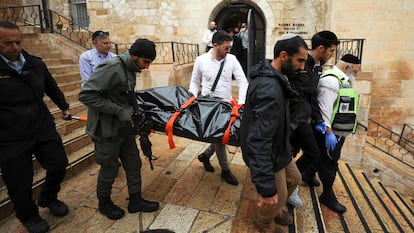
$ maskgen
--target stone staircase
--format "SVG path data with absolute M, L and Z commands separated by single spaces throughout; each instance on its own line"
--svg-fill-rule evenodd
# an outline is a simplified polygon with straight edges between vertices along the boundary
M 81 85 L 81 81 L 77 61 L 69 56 L 64 56 L 59 45 L 51 45 L 50 41 L 45 39 L 45 35 L 36 32 L 32 30 L 21 30 L 29 33 L 23 33 L 23 45 L 25 50 L 34 55 L 42 58 L 46 65 L 58 84 L 59 88 L 64 92 L 67 101 L 70 105 L 70 110 L 73 115 L 82 115 L 86 114 L 86 107 L 78 101 L 78 95 Z M 90 138 L 85 133 L 85 122 L 75 120 L 67 121 L 61 119 L 61 112 L 53 102 L 48 97 L 44 97 L 44 101 L 55 119 L 57 129 L 62 138 L 65 150 L 69 160 L 69 164 L 67 168 L 67 172 L 66 179 L 80 172 L 83 168 L 88 166 L 94 161 L 93 154 L 93 145 Z M 0 220 L 5 218 L 14 213 L 9 199 L 7 195 L 7 190 L 0 178 Z M 45 172 L 33 156 L 33 161 L 35 173 L 33 183 L 34 196 L 38 196 L 39 188 L 44 181 Z M 51 34 L 50 37 L 55 36 Z
M 242 161 L 240 148 L 230 147 L 229 159 L 233 171 L 240 181 L 240 185 L 234 187 L 220 181 L 219 175 L 205 172 L 196 156 L 207 144 L 176 137 L 177 149 L 169 150 L 165 134 L 154 134 L 151 138 L 155 155 L 161 155 L 154 165 L 156 170 L 151 172 L 143 158 L 143 195 L 162 203 L 159 211 L 144 216 L 144 228 L 151 228 L 162 222 L 162 228 L 170 228 L 178 232 L 216 232 L 249 233 L 254 231 L 251 219 L 255 211 L 258 198 L 248 170 Z M 312 188 L 301 185 L 299 194 L 303 201 L 303 206 L 297 209 L 289 207 L 294 216 L 294 224 L 285 227 L 285 231 L 290 233 L 329 232 L 414 232 L 414 196 L 401 193 L 368 174 L 350 163 L 340 162 L 340 170 L 334 185 L 335 192 L 340 202 L 344 204 L 348 210 L 345 214 L 339 215 L 319 203 L 318 197 L 322 191 L 322 187 Z M 67 169 L 66 179 L 62 186 L 61 196 L 69 205 L 71 210 L 68 216 L 63 218 L 50 217 L 43 208 L 41 213 L 51 225 L 51 232 L 136 232 L 136 222 L 138 214 L 130 214 L 118 221 L 112 221 L 102 217 L 96 209 L 95 189 L 97 166 L 94 162 L 93 147 L 91 140 L 85 133 L 85 122 L 60 120 L 60 112 L 49 99 L 45 97 L 45 101 L 56 120 L 57 129 L 62 137 L 70 163 Z M 56 45 L 51 42 L 62 40 L 51 34 L 26 33 L 24 37 L 24 47 L 31 53 L 42 57 L 70 104 L 70 109 L 73 115 L 86 115 L 86 107 L 77 100 L 81 82 L 76 58 L 79 52 L 68 55 L 67 48 L 74 45 L 69 42 L 60 42 Z M 0 179 L 0 232 L 26 232 L 15 218 L 12 206 L 7 196 L 7 191 Z M 177 227 L 177 220 L 173 223 L 163 221 L 163 217 L 177 215 L 173 213 L 164 214 L 177 206 L 193 210 L 199 214 L 186 218 L 182 222 L 189 222 L 190 228 L 184 231 L 184 227 Z M 127 193 L 125 185 L 125 175 L 121 169 L 114 191 L 114 200 L 125 209 Z M 34 158 L 35 175 L 33 184 L 34 196 L 38 195 L 39 188 L 44 178 L 44 171 Z M 213 166 L 218 167 L 217 160 L 213 159 Z M 156 75 L 163 76 L 163 72 L 159 71 Z M 74 48 L 76 52 L 82 49 Z

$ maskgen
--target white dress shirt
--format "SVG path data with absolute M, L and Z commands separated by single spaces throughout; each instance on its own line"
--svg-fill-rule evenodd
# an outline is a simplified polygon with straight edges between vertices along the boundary
M 337 77 L 332 75 L 327 75 L 319 80 L 318 89 L 317 87 L 318 103 L 321 111 L 322 117 L 327 126 L 331 128 L 331 119 L 336 100 L 338 96 L 340 86 Z M 333 69 L 342 75 L 342 80 L 347 81 L 349 80 L 349 77 L 342 71 L 334 65 Z M 338 132 L 333 132 L 341 136 L 345 136 Z
M 202 86 L 201 95 L 206 95 L 210 94 L 212 86 L 215 80 L 220 67 L 221 62 L 225 61 L 221 75 L 214 91 L 211 95 L 220 98 L 230 100 L 232 99 L 232 75 L 236 79 L 239 90 L 238 97 L 238 104 L 244 104 L 245 102 L 246 94 L 248 86 L 248 82 L 241 66 L 239 62 L 235 56 L 231 54 L 227 54 L 225 58 L 219 61 L 214 58 L 211 50 L 208 52 L 203 54 L 196 58 L 191 78 L 189 90 L 193 95 L 198 96 L 200 87 L 200 85 Z
M 209 29 L 207 30 L 206 30 L 204 34 L 202 39 L 204 44 L 207 46 L 212 47 L 213 47 L 212 40 L 213 35 L 217 30 L 212 31 Z
M 94 49 L 89 50 L 82 53 L 79 59 L 80 70 L 80 74 L 82 79 L 82 85 L 87 81 L 92 73 L 100 63 L 113 57 L 118 56 L 110 51 L 108 54 L 104 55 L 99 54 L 95 47 Z

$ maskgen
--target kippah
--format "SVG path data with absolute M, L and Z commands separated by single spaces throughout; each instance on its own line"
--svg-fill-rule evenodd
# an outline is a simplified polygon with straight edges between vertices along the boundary
M 288 33 L 283 35 L 276 41 L 279 41 L 288 40 L 298 36 L 298 35 L 290 33 Z
M 339 60 L 341 60 L 348 63 L 353 64 L 360 64 L 360 60 L 355 56 L 351 54 L 346 54 Z

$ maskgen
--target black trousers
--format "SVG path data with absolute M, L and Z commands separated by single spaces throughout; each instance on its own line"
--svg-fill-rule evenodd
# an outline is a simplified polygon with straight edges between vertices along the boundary
M 60 185 L 63 180 L 66 173 L 66 168 L 68 161 L 63 146 L 61 138 L 57 132 L 53 131 L 38 137 L 34 137 L 28 140 L 0 143 L 0 165 L 3 180 L 8 190 L 8 194 L 16 212 L 16 216 L 21 222 L 38 212 L 38 208 L 32 197 L 32 185 L 34 172 L 33 170 L 32 153 L 43 168 L 47 171 L 45 181 L 40 193 L 39 199 L 44 200 L 55 200 L 60 189 Z
M 294 154 L 298 153 L 301 148 L 303 152 L 302 157 L 297 160 L 296 164 L 300 172 L 301 172 L 305 179 L 307 178 L 312 179 L 316 171 L 317 167 L 317 163 L 319 159 L 320 155 L 320 151 L 311 124 L 303 122 L 301 122 L 294 131 L 291 136 L 291 144 L 294 150 Z
M 320 134 L 316 137 L 321 153 L 321 155 L 319 159 L 317 164 L 318 164 L 317 168 L 319 177 L 323 186 L 323 194 L 328 195 L 333 194 L 332 187 L 336 177 L 336 173 L 338 170 L 338 160 L 340 159 L 341 151 L 345 141 L 345 137 L 336 136 L 338 141 L 338 142 L 334 150 L 327 150 L 325 146 L 325 135 Z

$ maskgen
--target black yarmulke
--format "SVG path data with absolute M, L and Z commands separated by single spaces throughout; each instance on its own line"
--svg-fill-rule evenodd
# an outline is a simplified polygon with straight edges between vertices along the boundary
M 347 54 L 343 56 L 340 60 L 341 60 L 348 63 L 353 64 L 360 64 L 360 60 L 355 56 L 351 54 Z

